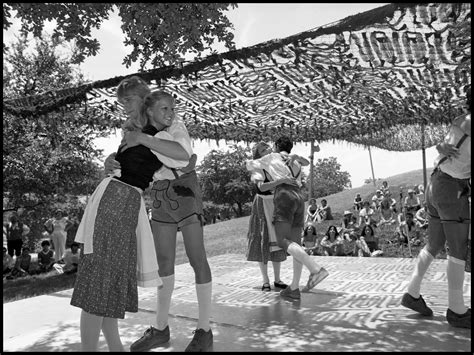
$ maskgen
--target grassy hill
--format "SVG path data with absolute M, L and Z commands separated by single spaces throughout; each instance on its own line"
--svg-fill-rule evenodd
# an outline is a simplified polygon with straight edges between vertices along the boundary
M 208 225 L 204 227 L 205 241 L 206 249 L 209 257 L 229 253 L 245 254 L 247 246 L 247 235 L 249 220 L 249 216 Z M 342 191 L 338 193 L 324 197 L 327 201 L 332 210 L 333 215 L 335 219 L 332 221 L 324 221 L 318 225 L 317 230 L 318 235 L 322 235 L 326 232 L 329 225 L 333 224 L 340 226 L 344 210 L 348 210 L 352 209 L 354 196 L 359 192 L 363 198 L 371 198 L 375 191 L 373 183 L 359 187 Z M 420 169 L 386 178 L 376 182 L 377 188 L 381 185 L 384 180 L 388 182 L 392 195 L 398 202 L 400 187 L 405 197 L 409 188 L 423 184 L 423 169 Z M 185 252 L 181 235 L 178 235 L 176 262 L 178 264 L 188 262 Z M 406 253 L 400 254 L 395 247 L 389 247 L 385 252 L 385 256 L 403 257 L 409 255 Z M 412 253 L 416 256 L 420 248 L 415 247 Z M 432 170 L 430 167 L 427 171 L 428 180 Z M 318 198 L 318 203 L 322 199 Z M 392 255 L 387 255 L 387 252 Z

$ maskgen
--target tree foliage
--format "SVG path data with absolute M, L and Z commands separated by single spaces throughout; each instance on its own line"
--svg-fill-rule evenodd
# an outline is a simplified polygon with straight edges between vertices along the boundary
M 317 198 L 333 194 L 341 191 L 347 188 L 351 188 L 350 174 L 348 172 L 342 171 L 340 165 L 335 157 L 328 157 L 330 158 L 319 159 L 315 164 L 313 170 L 313 196 Z M 310 184 L 309 178 L 307 184 Z
M 238 4 L 224 3 L 3 3 L 3 29 L 8 30 L 13 11 L 21 21 L 21 32 L 25 34 L 31 33 L 36 37 L 41 37 L 45 22 L 56 20 L 56 26 L 52 37 L 64 37 L 66 41 L 74 41 L 78 50 L 73 59 L 73 63 L 82 63 L 86 57 L 94 56 L 100 51 L 100 45 L 97 39 L 93 37 L 91 31 L 100 28 L 103 23 L 115 10 L 123 21 L 121 27 L 125 35 L 125 44 L 132 46 L 132 51 L 124 58 L 123 63 L 128 67 L 134 62 L 139 61 L 142 70 L 148 62 L 155 68 L 167 65 L 174 65 L 184 61 L 184 55 L 189 54 L 195 59 L 200 57 L 205 49 L 210 51 L 215 41 L 223 42 L 227 49 L 235 49 L 233 41 L 232 26 L 224 12 L 230 8 L 234 8 Z
M 245 161 L 251 158 L 251 152 L 250 148 L 243 148 L 234 144 L 228 151 L 213 150 L 206 155 L 201 163 L 197 168 L 201 185 L 203 192 L 203 200 L 210 201 L 218 205 L 223 204 L 231 206 L 238 217 L 242 216 L 245 210 L 244 205 L 252 200 L 253 196 L 253 185 L 250 180 L 250 175 L 245 166 Z
M 93 147 L 93 139 L 110 133 L 110 124 L 93 117 L 81 117 L 73 112 L 58 112 L 48 116 L 39 116 L 16 117 L 4 112 L 3 119 L 3 193 L 9 202 L 7 209 L 15 209 L 21 206 L 32 206 L 56 200 L 58 196 L 88 194 L 92 192 L 100 176 L 100 168 L 92 161 L 102 156 L 101 152 Z M 46 38 L 38 39 L 32 51 L 26 36 L 21 36 L 5 53 L 4 58 L 3 85 L 5 98 L 19 98 L 52 89 L 60 89 L 83 83 L 83 76 L 71 63 L 70 55 L 60 53 L 63 49 L 63 41 L 58 38 L 52 39 Z

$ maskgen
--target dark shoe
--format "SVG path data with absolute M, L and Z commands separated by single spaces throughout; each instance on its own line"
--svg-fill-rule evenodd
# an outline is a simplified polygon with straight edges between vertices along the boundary
M 425 316 L 431 316 L 433 315 L 433 311 L 427 306 L 424 300 L 421 295 L 417 298 L 412 297 L 409 293 L 405 293 L 402 298 L 401 305 L 405 307 L 413 310 Z
M 288 298 L 297 300 L 301 299 L 301 296 L 299 288 L 293 290 L 292 291 L 290 287 L 287 287 L 287 288 L 280 291 L 280 296 Z
M 329 276 L 328 272 L 325 268 L 321 267 L 321 268 L 318 272 L 310 274 L 307 284 L 304 288 L 303 290 L 304 292 L 308 291 L 313 288 L 322 281 Z
M 130 347 L 130 352 L 141 352 L 150 350 L 162 344 L 167 343 L 170 339 L 170 333 L 169 326 L 162 330 L 159 330 L 151 326 L 145 331 L 143 336 L 132 344 Z
M 192 340 L 185 350 L 185 352 L 205 352 L 210 351 L 213 345 L 213 336 L 211 328 L 207 332 L 202 329 L 197 329 L 193 332 L 194 336 Z
M 448 308 L 446 313 L 446 317 L 449 324 L 454 327 L 467 328 L 471 329 L 471 311 L 470 307 L 464 314 L 458 314 L 452 311 Z
M 284 283 L 281 280 L 277 282 L 275 280 L 274 285 L 274 286 L 278 288 L 285 289 L 289 286 L 288 285 Z
M 263 291 L 271 291 L 271 288 L 269 283 L 264 283 L 261 289 Z

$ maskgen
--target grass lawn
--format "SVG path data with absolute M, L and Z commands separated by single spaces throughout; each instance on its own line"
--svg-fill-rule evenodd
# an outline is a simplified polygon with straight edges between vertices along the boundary
M 208 257 L 225 254 L 241 254 L 244 259 L 247 246 L 247 233 L 249 220 L 249 216 L 204 226 L 205 244 Z M 57 274 L 51 273 L 42 275 L 28 276 L 17 279 L 3 281 L 3 303 L 10 302 L 21 299 L 59 291 L 73 287 L 75 275 Z M 345 191 L 326 197 L 328 203 L 332 209 L 335 220 L 331 221 L 324 221 L 316 227 L 318 235 L 323 235 L 331 224 L 340 226 L 344 210 L 351 209 L 354 197 L 359 192 L 363 198 L 370 198 L 374 193 L 374 186 L 372 184 Z M 423 182 L 422 169 L 384 179 L 388 181 L 393 197 L 398 200 L 398 194 L 401 187 L 406 194 L 407 189 Z M 387 236 L 380 235 L 380 243 L 385 257 L 409 257 L 407 248 L 400 249 L 398 244 L 390 244 Z M 176 265 L 189 262 L 184 247 L 182 235 L 178 232 L 176 259 Z M 412 247 L 412 254 L 416 258 L 422 246 Z M 445 251 L 436 257 L 446 259 Z M 431 172 L 429 168 L 428 175 Z

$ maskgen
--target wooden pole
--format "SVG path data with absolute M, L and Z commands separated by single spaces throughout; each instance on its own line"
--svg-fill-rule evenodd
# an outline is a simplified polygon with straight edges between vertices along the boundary
M 424 190 L 426 190 L 427 184 L 427 178 L 426 163 L 425 144 L 425 125 L 423 121 L 421 125 L 422 133 L 421 140 L 422 148 L 422 152 L 423 172 L 423 184 Z
M 310 145 L 310 172 L 309 176 L 310 180 L 309 191 L 309 199 L 313 198 L 314 189 L 313 188 L 313 177 L 314 157 L 314 140 L 311 140 Z
M 372 158 L 371 153 L 370 146 L 366 146 L 368 147 L 370 162 L 372 174 L 373 182 L 375 190 L 376 188 L 376 184 L 374 171 Z

